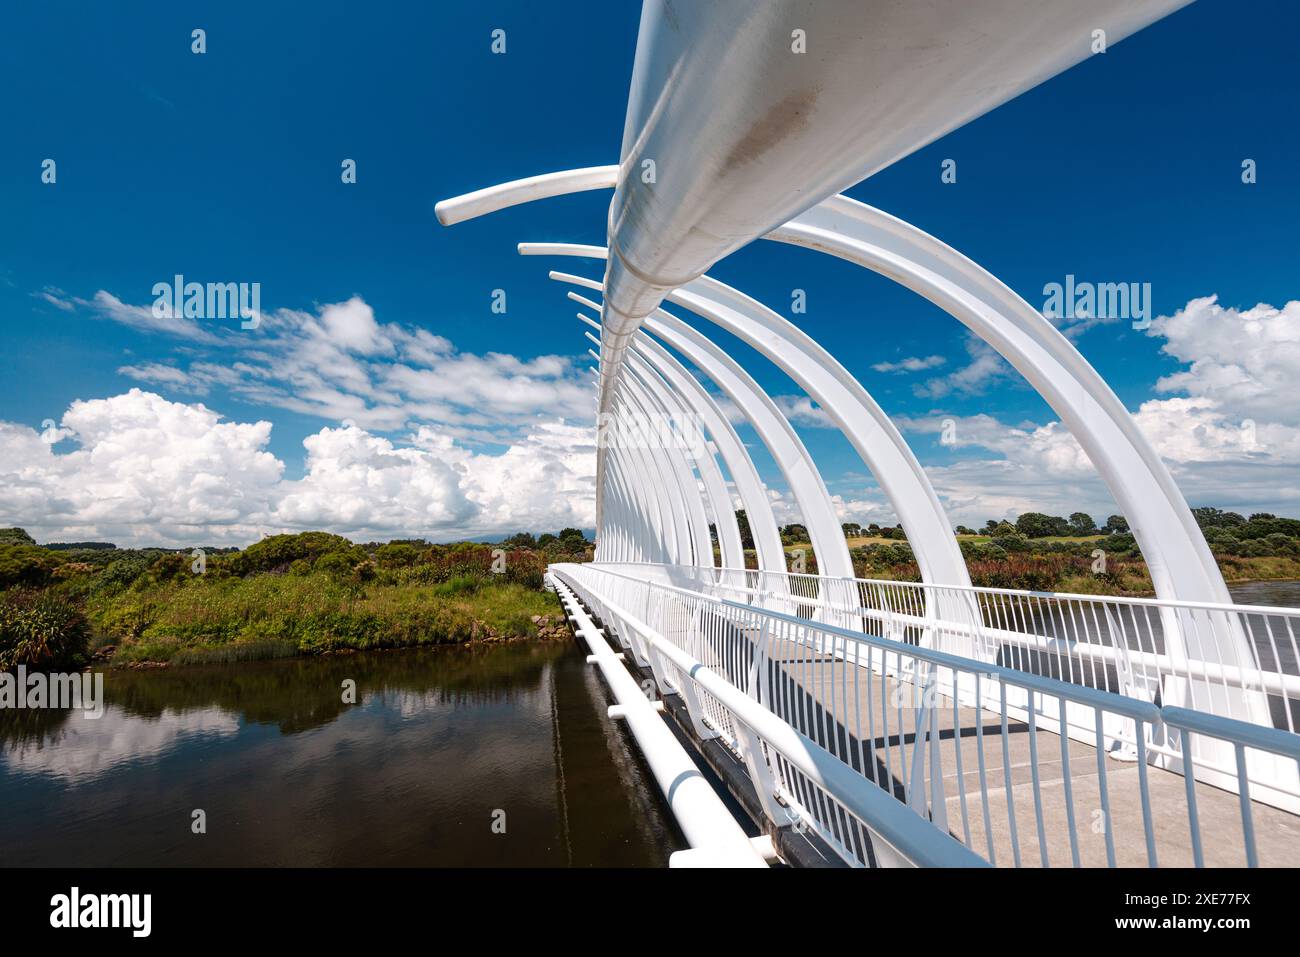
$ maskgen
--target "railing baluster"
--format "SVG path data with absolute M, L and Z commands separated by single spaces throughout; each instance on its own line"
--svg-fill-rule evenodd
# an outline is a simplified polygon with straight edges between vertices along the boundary
M 1008 726 L 1006 685 L 1005 681 L 999 681 L 1001 709 L 1001 736 L 1003 759 L 1004 783 L 1014 863 L 1017 868 L 1022 865 L 1015 819 L 1014 797 L 1009 750 L 1009 730 Z
M 1106 764 L 1106 753 L 1104 729 L 1104 713 L 1099 709 L 1094 709 L 1096 741 L 1095 747 L 1098 770 L 1098 786 L 1108 867 L 1114 868 L 1116 863 L 1112 820 L 1110 810 L 1109 793 Z
M 1194 866 L 1198 868 L 1204 868 L 1203 849 L 1201 839 L 1195 784 L 1195 774 L 1186 772 L 1190 769 L 1186 767 L 1183 774 L 1188 811 L 1188 818 L 1193 856 Z M 1191 756 L 1191 733 L 1185 729 L 1179 729 L 1180 742 L 1184 754 Z
M 1066 803 L 1067 825 L 1070 842 L 1073 868 L 1081 867 L 1076 825 L 1070 768 L 1069 744 L 1070 738 L 1067 732 L 1066 699 L 1058 697 L 1060 728 L 1059 738 L 1061 750 L 1063 785 Z
M 979 779 L 984 825 L 989 861 L 996 867 L 996 854 L 993 839 L 984 747 L 983 721 L 981 711 L 983 707 L 983 692 L 981 686 L 982 675 L 977 671 L 975 675 L 976 703 L 975 716 Z
M 1145 747 L 1146 730 L 1144 722 L 1138 721 L 1135 725 L 1140 797 L 1147 852 L 1148 866 L 1153 868 L 1158 866 L 1148 780 L 1146 746 Z
M 1259 864 L 1256 846 L 1253 815 L 1249 793 L 1249 783 L 1245 747 L 1240 743 L 1235 743 L 1234 747 L 1236 760 L 1239 800 L 1241 812 L 1243 835 L 1248 867 L 1257 868 Z
M 952 697 L 952 710 L 953 732 L 957 786 L 960 799 L 960 808 L 963 828 L 964 842 L 970 847 L 972 842 L 967 803 L 967 798 L 963 768 L 962 747 L 962 726 L 960 718 L 959 697 L 956 693 L 956 674 L 953 675 L 954 693 Z

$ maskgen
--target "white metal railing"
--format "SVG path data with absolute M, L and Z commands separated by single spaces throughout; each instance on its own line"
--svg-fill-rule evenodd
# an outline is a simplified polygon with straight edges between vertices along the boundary
M 1171 705 L 1295 732 L 1300 721 L 1300 609 L 1088 595 L 769 572 L 747 569 L 713 569 L 682 566 L 623 565 L 661 581 L 843 627 L 909 642 L 1167 706 Z M 1258 799 L 1300 813 L 1300 779 L 1290 764 L 1258 759 L 1249 767 Z M 1235 787 L 1235 758 L 1231 751 L 1202 741 L 1195 762 L 1203 779 L 1220 787 Z M 1155 763 L 1175 771 L 1182 767 L 1182 743 L 1149 726 L 1146 744 Z M 1091 714 L 1072 708 L 1066 710 L 1068 734 L 1084 742 L 1092 738 Z
M 704 739 L 720 738 L 745 764 L 765 812 L 775 824 L 815 828 L 847 862 L 854 865 L 971 867 L 986 865 L 986 861 L 864 779 L 856 771 L 676 643 L 592 586 L 591 576 L 579 570 L 588 566 L 552 565 L 549 571 L 563 597 L 570 588 L 601 618 L 607 638 L 615 636 L 636 658 L 638 664 L 651 667 L 662 693 L 683 695 L 697 733 Z
M 698 732 L 720 739 L 746 760 L 760 794 L 774 798 L 767 810 L 774 821 L 798 820 L 815 829 L 848 860 L 866 864 L 867 857 L 844 811 L 844 794 L 827 794 L 765 741 L 746 742 L 748 733 L 714 691 L 696 686 L 684 670 L 647 654 L 643 633 L 659 636 L 853 771 L 865 785 L 882 788 L 993 863 L 1149 864 L 1256 863 L 1258 820 L 1266 826 L 1269 862 L 1300 851 L 1285 839 L 1296 831 L 1294 816 L 1256 805 L 1258 769 L 1270 767 L 1273 781 L 1295 780 L 1300 762 L 1300 736 L 1126 692 L 1100 678 L 1089 682 L 1058 668 L 1018 668 L 1002 649 L 992 657 L 960 655 L 922 640 L 948 628 L 952 604 L 932 595 L 924 604 L 902 605 L 903 596 L 925 595 L 923 590 L 905 587 L 853 609 L 884 635 L 831 621 L 852 606 L 829 602 L 821 579 L 816 595 L 797 593 L 808 586 L 795 575 L 769 583 L 747 579 L 739 586 L 712 572 L 715 585 L 750 589 L 747 602 L 706 593 L 699 578 L 674 586 L 681 572 L 665 566 L 552 565 L 552 570 L 581 595 L 642 664 L 653 668 L 663 687 L 682 693 Z M 1147 768 L 1160 754 L 1191 762 L 1196 772 L 1179 787 L 1164 784 L 1179 779 Z M 1240 839 L 1222 833 L 1223 802 L 1240 806 Z M 1195 780 L 1207 780 L 1212 771 L 1242 796 L 1202 788 L 1198 806 Z M 982 616 L 953 631 L 965 639 L 982 638 L 988 629 Z M 1069 656 L 1073 649 L 1024 644 L 1039 654 Z M 1216 821 L 1207 854 L 1200 819 Z M 792 613 L 771 604 L 823 604 Z M 1199 742 L 1188 757 L 1182 749 L 1187 739 Z M 1086 653 L 1075 660 L 1096 663 L 1099 657 Z M 1186 826 L 1168 827 L 1174 816 Z M 1198 813 L 1213 803 L 1214 815 Z

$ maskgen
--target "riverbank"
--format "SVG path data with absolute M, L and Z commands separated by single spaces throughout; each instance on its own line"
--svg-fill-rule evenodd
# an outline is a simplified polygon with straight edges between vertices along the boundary
M 568 637 L 561 608 L 553 593 L 516 584 L 464 576 L 437 585 L 369 584 L 360 588 L 317 574 L 302 576 L 270 576 L 202 582 L 177 581 L 141 588 L 86 604 L 99 644 L 90 650 L 115 665 L 230 663 L 238 661 L 390 648 Z
M 137 668 L 195 664 L 215 664 L 382 649 L 569 637 L 567 625 L 557 597 L 542 586 L 549 561 L 590 559 L 580 534 L 553 548 L 505 548 L 469 543 L 446 546 L 407 541 L 359 546 L 337 536 L 314 532 L 266 538 L 241 551 L 79 550 L 63 552 L 26 544 L 0 546 L 0 669 L 25 665 L 66 670 L 91 662 Z

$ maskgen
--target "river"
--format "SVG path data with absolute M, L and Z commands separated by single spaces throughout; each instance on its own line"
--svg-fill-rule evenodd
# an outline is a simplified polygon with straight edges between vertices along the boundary
M 0 863 L 5 865 L 124 866 L 180 865 L 421 866 L 661 866 L 683 843 L 639 757 L 607 716 L 604 688 L 574 642 L 531 642 L 140 671 L 110 670 L 105 681 L 106 711 L 101 718 L 51 711 L 0 712 Z M 356 704 L 343 703 L 346 680 L 356 682 Z

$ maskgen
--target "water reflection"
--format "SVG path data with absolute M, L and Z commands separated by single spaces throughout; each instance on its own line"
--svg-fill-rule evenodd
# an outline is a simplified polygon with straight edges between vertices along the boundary
M 636 756 L 605 714 L 604 692 L 574 645 L 523 643 L 504 646 L 396 652 L 106 675 L 106 714 L 94 721 L 77 712 L 11 712 L 0 716 L 0 839 L 5 864 L 402 865 L 660 865 L 681 844 Z M 206 811 L 208 834 L 191 834 L 191 811 Z M 343 703 L 344 679 L 356 681 L 357 704 Z M 504 812 L 505 834 L 492 832 L 497 811 Z

